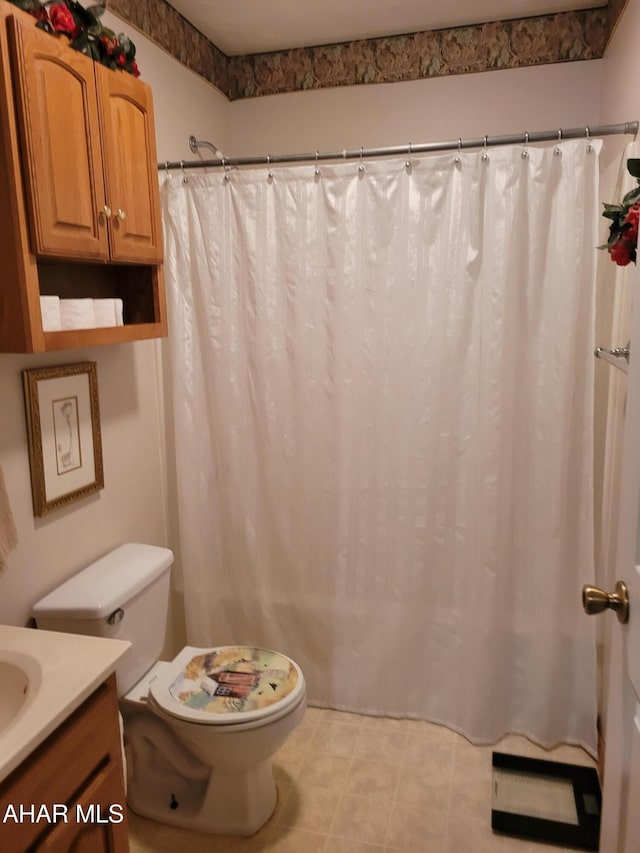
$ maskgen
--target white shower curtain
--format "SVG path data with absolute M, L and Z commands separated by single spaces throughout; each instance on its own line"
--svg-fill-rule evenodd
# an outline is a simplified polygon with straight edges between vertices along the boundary
M 580 140 L 547 147 L 506 147 L 461 154 L 449 153 L 374 162 L 280 168 L 269 177 L 266 168 L 168 179 L 163 189 L 182 568 L 189 640 L 193 645 L 254 644 L 279 649 L 301 663 L 311 703 L 360 712 L 427 719 L 445 724 L 479 743 L 492 743 L 508 732 L 525 734 L 546 747 L 564 740 L 596 749 L 595 627 L 581 610 L 581 584 L 593 581 L 593 348 L 599 141 Z

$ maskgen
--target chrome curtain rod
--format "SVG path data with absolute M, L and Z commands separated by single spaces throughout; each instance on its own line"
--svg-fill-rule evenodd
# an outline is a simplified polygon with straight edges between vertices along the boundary
M 191 150 L 195 153 L 201 148 L 205 147 L 220 155 L 216 159 L 192 161 L 168 161 L 158 164 L 158 170 L 186 169 L 220 167 L 236 167 L 260 165 L 267 166 L 286 163 L 293 163 L 350 160 L 377 157 L 398 156 L 440 151 L 479 148 L 522 143 L 523 144 L 570 139 L 587 138 L 626 134 L 637 136 L 639 127 L 638 120 L 624 123 L 600 126 L 528 132 L 524 133 L 450 141 L 374 148 L 345 150 L 341 151 L 225 158 L 213 144 L 190 136 L 189 142 Z

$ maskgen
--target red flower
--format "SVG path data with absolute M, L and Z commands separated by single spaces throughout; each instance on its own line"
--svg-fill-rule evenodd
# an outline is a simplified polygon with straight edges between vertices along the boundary
M 61 4 L 52 5 L 49 9 L 49 17 L 54 31 L 66 34 L 73 38 L 76 32 L 76 25 L 73 16 L 67 6 L 61 3 Z
M 637 202 L 629 209 L 623 223 L 629 224 L 632 227 L 624 229 L 624 239 L 632 243 L 637 245 L 638 235 L 638 229 L 640 214 L 640 206 Z
M 88 55 L 103 65 L 111 69 L 118 68 L 130 73 L 136 77 L 140 76 L 139 68 L 134 61 L 136 49 L 132 41 L 122 33 L 118 36 L 100 22 L 99 15 L 105 0 L 94 0 L 98 5 L 82 10 L 79 0 L 8 0 L 37 19 L 37 26 L 48 33 L 67 35 L 70 40 L 72 48 Z
M 101 36 L 100 41 L 103 45 L 107 55 L 112 56 L 119 45 L 117 38 L 111 38 L 107 36 Z
M 632 261 L 631 254 L 635 248 L 634 244 L 621 237 L 609 249 L 609 251 L 611 258 L 617 265 L 624 266 L 628 265 Z

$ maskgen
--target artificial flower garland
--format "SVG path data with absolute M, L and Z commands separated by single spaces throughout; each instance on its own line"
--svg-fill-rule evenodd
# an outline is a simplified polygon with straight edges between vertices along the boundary
M 603 216 L 611 221 L 608 243 L 598 248 L 607 249 L 612 260 L 620 266 L 626 266 L 631 262 L 635 263 L 637 255 L 638 230 L 640 217 L 640 159 L 627 159 L 627 170 L 638 181 L 639 186 L 628 192 L 623 198 L 620 204 L 604 204 Z
M 105 66 L 114 70 L 121 69 L 138 77 L 140 73 L 135 59 L 136 49 L 134 43 L 122 33 L 118 35 L 99 21 L 105 10 L 100 4 L 85 8 L 75 0 L 11 0 L 9 1 L 37 19 L 37 27 L 53 34 L 63 34 L 69 38 L 71 47 Z

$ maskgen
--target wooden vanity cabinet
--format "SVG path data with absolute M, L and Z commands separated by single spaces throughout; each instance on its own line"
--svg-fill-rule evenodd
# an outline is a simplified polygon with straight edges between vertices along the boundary
M 112 675 L 0 785 L 0 814 L 5 817 L 0 827 L 0 849 L 5 853 L 108 853 L 125 853 L 129 850 L 127 820 L 115 676 Z M 39 820 L 25 818 L 21 823 L 12 819 L 21 805 L 24 810 L 34 806 Z M 57 819 L 48 820 L 44 814 Z
M 5 0 L 0 0 L 0 251 L 4 261 L 0 271 L 0 351 L 34 352 L 118 342 L 166 335 L 166 313 L 162 267 L 162 242 L 152 98 L 150 88 L 124 71 L 112 71 L 70 48 L 66 38 L 53 36 L 36 28 L 34 19 Z M 119 297 L 124 301 L 125 326 L 44 333 L 40 314 L 39 295 L 58 295 L 64 298 Z M 5 255 L 13 255 L 5 268 Z

